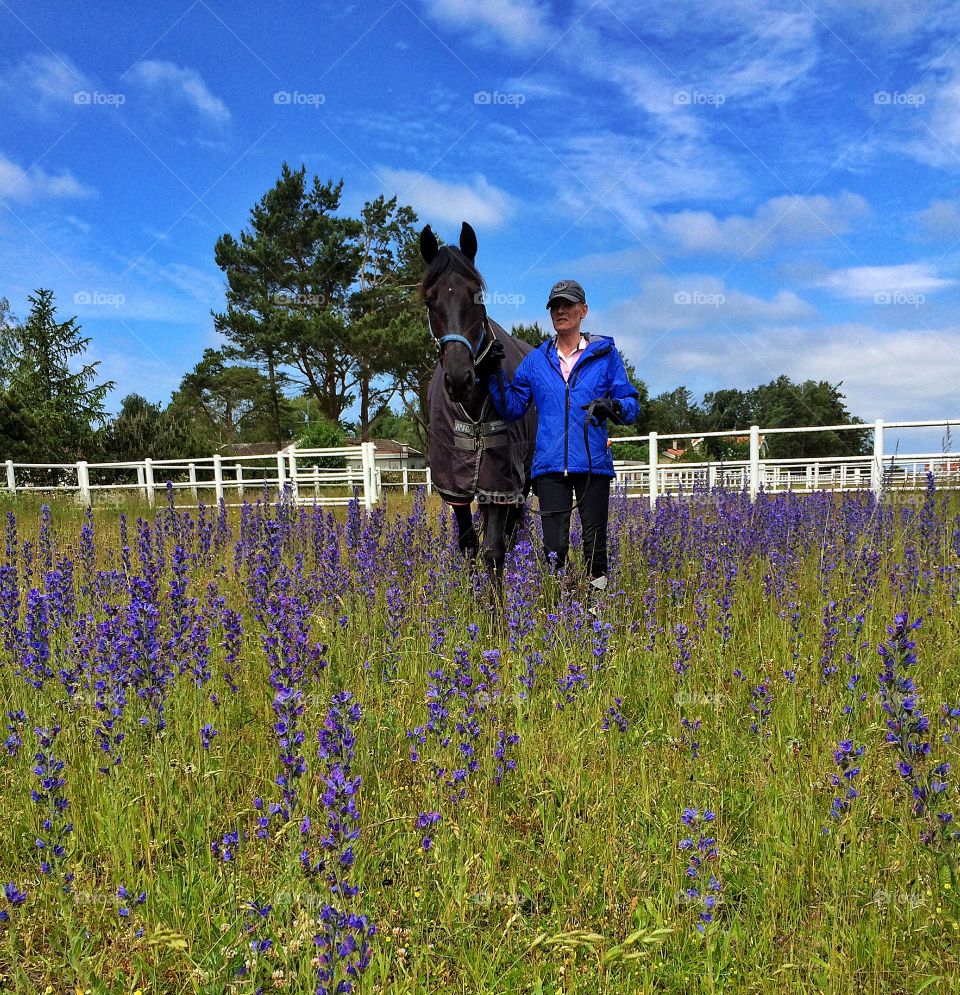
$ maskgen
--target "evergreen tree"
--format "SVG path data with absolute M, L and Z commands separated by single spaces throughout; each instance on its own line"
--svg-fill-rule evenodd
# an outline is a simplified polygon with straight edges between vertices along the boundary
M 105 422 L 104 400 L 114 383 L 96 383 L 98 362 L 81 362 L 91 339 L 82 336 L 75 317 L 63 322 L 57 322 L 53 291 L 41 289 L 28 298 L 32 307 L 25 323 L 8 330 L 3 339 L 0 365 L 5 370 L 9 412 L 25 412 L 32 427 L 30 458 L 36 462 L 70 462 L 93 455 L 96 442 L 96 429 Z
M 538 321 L 528 325 L 522 323 L 514 324 L 510 331 L 511 336 L 527 343 L 535 348 L 539 347 L 542 343 L 552 337 L 542 329 Z
M 282 443 L 281 409 L 282 366 L 289 363 L 299 371 L 327 417 L 336 420 L 352 400 L 345 387 L 350 363 L 346 348 L 345 319 L 347 288 L 355 281 L 360 249 L 351 241 L 359 233 L 359 222 L 334 215 L 339 206 L 343 182 L 321 184 L 316 177 L 308 191 L 305 167 L 294 171 L 284 162 L 280 178 L 251 211 L 250 226 L 236 239 L 228 233 L 216 241 L 215 260 L 227 277 L 227 310 L 214 315 L 215 326 L 232 342 L 239 357 L 266 367 L 272 410 L 274 439 L 279 448 Z

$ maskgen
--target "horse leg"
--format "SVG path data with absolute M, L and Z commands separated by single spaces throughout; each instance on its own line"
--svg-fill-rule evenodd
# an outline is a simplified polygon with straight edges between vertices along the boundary
M 505 524 L 505 544 L 507 548 L 512 548 L 515 540 L 516 533 L 524 521 L 525 506 L 521 504 L 508 505 Z
M 499 608 L 502 597 L 503 570 L 506 552 L 505 531 L 509 506 L 491 503 L 484 505 L 484 535 L 482 555 L 490 580 L 496 606 Z
M 476 531 L 473 525 L 472 508 L 470 504 L 458 504 L 452 505 L 458 529 L 458 545 L 462 554 L 471 562 L 476 556 L 478 551 L 478 539 Z

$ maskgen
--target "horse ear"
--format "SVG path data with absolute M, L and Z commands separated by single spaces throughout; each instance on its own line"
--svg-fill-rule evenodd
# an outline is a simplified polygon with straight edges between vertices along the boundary
M 472 263 L 475 262 L 478 246 L 476 233 L 469 223 L 463 221 L 460 236 L 460 250 Z
M 420 250 L 423 260 L 429 265 L 434 259 L 438 253 L 439 249 L 437 238 L 428 224 L 421 232 L 420 237 Z

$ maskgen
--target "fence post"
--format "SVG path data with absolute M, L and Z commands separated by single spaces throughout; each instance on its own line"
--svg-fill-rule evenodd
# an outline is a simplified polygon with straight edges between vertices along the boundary
M 238 494 L 241 501 L 244 497 L 244 484 L 242 468 L 242 464 L 238 463 L 235 466 Z
M 87 506 L 91 506 L 91 496 L 89 478 L 89 469 L 87 461 L 82 460 L 77 462 L 76 466 L 78 487 L 78 492 L 81 502 Z
M 286 449 L 289 468 L 289 477 L 291 484 L 291 493 L 295 503 L 299 497 L 298 486 L 298 478 L 295 446 L 292 444 Z
M 426 491 L 427 495 L 432 494 L 432 474 L 431 469 L 428 465 L 425 469 L 425 477 Z
M 363 485 L 364 503 L 366 510 L 371 510 L 373 505 L 374 472 L 374 468 L 371 461 L 370 443 L 361 443 L 361 461 Z
M 874 426 L 873 453 L 873 461 L 871 465 L 871 489 L 876 499 L 881 496 L 883 481 L 884 433 L 884 423 L 882 419 L 876 419 Z
M 13 461 L 8 459 L 6 462 L 6 469 L 7 487 L 10 494 L 15 496 L 16 492 L 15 470 Z
M 749 433 L 750 461 L 749 492 L 751 501 L 755 500 L 759 491 L 760 479 L 759 450 L 759 426 L 751 425 Z
M 658 453 L 657 432 L 650 432 L 648 437 L 649 457 L 649 501 L 651 509 L 655 508 L 658 495 Z
M 276 455 L 277 473 L 278 498 L 282 498 L 285 490 L 286 477 L 285 468 L 286 464 L 283 452 L 279 451 Z
M 405 456 L 402 471 L 402 492 L 404 495 L 408 494 L 409 489 L 408 470 Z
M 376 446 L 374 442 L 368 443 L 370 451 L 370 457 L 371 477 L 373 488 L 373 501 L 375 504 L 379 502 L 382 496 L 380 484 L 380 474 L 376 462 Z
M 155 505 L 155 486 L 153 466 L 153 462 L 151 458 L 144 458 L 144 475 L 147 501 L 151 507 Z
M 191 462 L 188 466 L 188 472 L 191 492 L 194 502 L 198 501 L 196 469 L 195 463 Z
M 222 469 L 222 456 L 218 453 L 213 455 L 213 465 L 216 502 L 218 506 L 224 498 L 223 476 Z

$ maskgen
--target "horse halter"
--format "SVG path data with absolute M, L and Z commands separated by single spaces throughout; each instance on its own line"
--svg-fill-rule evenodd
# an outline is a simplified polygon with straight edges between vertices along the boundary
M 481 330 L 482 334 L 479 343 L 475 346 L 464 335 L 449 333 L 437 338 L 433 331 L 431 311 L 428 306 L 427 310 L 428 326 L 431 336 L 437 344 L 439 355 L 442 360 L 443 347 L 450 342 L 457 342 L 466 346 L 475 366 L 482 362 L 493 343 L 494 339 L 490 333 L 489 321 L 484 304 L 480 303 L 483 313 L 481 324 Z

